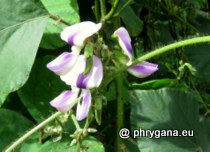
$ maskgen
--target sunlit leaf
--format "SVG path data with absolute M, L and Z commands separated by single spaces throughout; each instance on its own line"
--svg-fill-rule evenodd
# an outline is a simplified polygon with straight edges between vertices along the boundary
M 7 94 L 16 90 L 20 88 L 26 81 L 28 77 L 36 55 L 41 38 L 47 22 L 48 17 L 33 3 L 29 0 L 20 0 L 16 1 L 12 0 L 1 0 L 0 3 L 1 8 L 0 10 L 0 14 L 5 14 L 1 16 L 0 25 L 0 75 L 0 94 Z
M 72 24 L 76 23 L 80 21 L 79 12 L 77 2 L 77 0 L 59 0 L 55 1 L 49 0 L 41 0 L 41 1 L 48 13 L 61 19 L 70 24 Z M 57 20 L 50 18 L 49 17 L 49 21 L 44 33 L 44 35 L 41 43 L 41 47 L 44 48 L 49 49 L 53 49 L 66 45 L 66 43 L 60 39 L 60 33 L 64 27 L 68 26 L 67 25 L 63 23 L 57 19 Z

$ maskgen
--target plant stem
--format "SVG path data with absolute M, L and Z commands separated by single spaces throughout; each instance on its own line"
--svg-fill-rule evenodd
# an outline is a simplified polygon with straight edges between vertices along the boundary
M 202 37 L 198 37 L 185 40 L 184 40 L 170 44 L 161 48 L 157 49 L 146 54 L 140 57 L 133 61 L 131 65 L 129 66 L 124 66 L 121 68 L 112 73 L 111 76 L 104 80 L 103 84 L 100 86 L 101 88 L 105 86 L 111 82 L 117 75 L 123 71 L 124 71 L 133 66 L 141 62 L 149 59 L 156 56 L 169 51 L 177 48 L 189 45 L 200 43 L 210 42 L 210 36 L 204 36 Z
M 102 19 L 103 23 L 104 22 L 110 19 L 110 17 L 111 19 L 114 14 L 116 10 L 119 3 L 119 0 L 115 0 L 115 1 L 109 13 L 103 18 Z
M 25 140 L 40 129 L 42 128 L 50 122 L 54 120 L 63 113 L 59 112 L 56 112 L 56 113 L 52 115 L 48 118 L 46 119 L 35 127 L 21 137 L 6 149 L 5 152 L 11 152 L 13 150 Z
M 171 50 L 177 48 L 193 44 L 208 42 L 210 42 L 210 36 L 206 36 L 202 37 L 198 37 L 190 39 L 177 42 L 174 43 L 166 46 L 159 49 L 157 49 L 141 57 L 140 57 L 133 61 L 131 65 L 123 69 L 128 69 L 128 68 L 133 66 L 141 62 L 151 58 L 155 56 L 159 55 L 163 53 Z
M 121 147 L 122 143 L 122 141 L 120 137 L 119 136 L 119 130 L 123 127 L 124 117 L 124 104 L 122 98 L 122 90 L 123 84 L 121 83 L 123 83 L 121 75 L 119 74 L 116 78 L 117 95 L 117 108 L 116 123 L 117 132 L 116 133 L 116 144 L 115 142 L 116 146 L 115 145 L 116 150 L 114 151 L 120 152 L 122 151 Z
M 80 130 L 81 128 L 79 125 L 78 121 L 76 119 L 75 115 L 73 113 L 71 116 L 73 122 L 76 127 L 77 130 Z
M 106 7 L 105 0 L 100 0 L 101 14 L 101 15 L 102 20 L 105 16 L 106 14 Z
M 132 0 L 128 0 L 123 6 L 121 6 L 117 13 L 113 14 L 113 17 L 118 16 L 122 11 L 124 9 L 129 5 L 131 5 L 129 4 L 133 1 Z
M 80 141 L 78 142 L 77 143 L 77 152 L 80 152 L 81 145 Z
M 55 20 L 63 23 L 69 26 L 70 24 L 66 21 L 54 15 L 50 14 L 49 13 L 49 17 Z
M 96 22 L 99 22 L 99 5 L 98 0 L 94 0 L 95 7 L 94 8 L 95 15 L 96 19 Z

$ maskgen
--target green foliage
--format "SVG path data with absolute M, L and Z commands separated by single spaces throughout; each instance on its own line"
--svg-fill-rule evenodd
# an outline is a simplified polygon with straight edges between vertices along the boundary
M 139 149 L 143 152 L 149 151 L 153 152 L 160 151 L 164 152 L 173 151 L 192 152 L 198 149 L 202 149 L 204 152 L 206 147 L 210 148 L 208 145 L 203 145 L 200 141 L 204 139 L 209 137 L 210 134 L 206 134 L 200 137 L 201 131 L 202 133 L 201 125 L 199 122 L 199 107 L 198 102 L 194 99 L 193 95 L 188 92 L 181 91 L 176 89 L 163 89 L 155 91 L 154 90 L 148 91 L 134 91 L 134 95 L 131 104 L 131 124 L 133 129 L 140 129 L 138 128 L 154 130 L 168 129 L 175 130 L 175 129 L 180 131 L 185 130 L 193 130 L 194 132 L 193 137 L 180 137 L 182 136 L 174 137 L 159 137 L 161 138 L 138 137 L 137 140 Z
M 43 144 L 40 144 L 36 142 L 32 143 L 26 143 L 21 147 L 19 152 L 28 152 L 30 149 L 30 152 L 47 152 L 45 151 L 54 152 L 60 152 L 58 151 L 67 152 L 75 152 L 76 150 L 76 146 L 69 146 L 69 141 L 67 140 L 63 140 L 61 141 L 55 142 L 51 141 L 48 141 Z M 83 140 L 82 145 L 86 152 L 105 152 L 103 145 L 95 138 L 91 136 L 88 136 Z
M 0 108 L 1 106 L 4 102 L 7 96 L 7 94 L 4 94 L 0 95 Z
M 143 28 L 143 23 L 138 17 L 130 6 L 127 6 L 126 8 L 121 11 L 120 16 L 125 24 L 127 29 L 129 32 L 131 36 L 137 36 L 142 32 Z
M 194 67 L 196 68 L 196 72 L 193 73 L 204 80 L 205 80 L 210 82 L 210 64 L 209 66 L 210 60 L 210 46 L 208 45 L 199 45 L 195 46 L 190 46 L 185 48 L 185 53 L 188 59 L 190 64 Z
M 0 94 L 7 94 L 16 90 L 20 88 L 27 80 L 36 55 L 39 44 L 41 40 L 42 35 L 47 22 L 47 18 L 32 2 L 23 0 L 14 2 L 13 0 L 4 0 L 0 2 L 2 9 L 0 10 L 1 14 L 6 14 L 1 18 L 0 27 L 0 45 L 1 49 L 0 54 L 0 67 L 1 71 L 0 80 L 1 78 L 0 85 Z
M 24 117 L 16 112 L 6 109 L 0 109 L 0 125 L 1 123 L 0 132 L 1 139 L 0 142 L 0 151 L 1 151 L 5 150 L 3 149 L 10 145 L 14 140 L 18 138 L 29 129 L 33 126 L 33 123 L 29 120 Z
M 169 86 L 173 84 L 176 80 L 177 79 L 170 79 L 164 78 L 166 79 L 152 80 L 141 83 L 136 83 L 135 85 L 135 83 L 130 85 L 131 88 L 134 89 L 158 89 L 160 88 Z
M 13 151 L 22 152 L 59 152 L 77 152 L 77 144 L 69 146 L 72 141 L 81 141 L 82 152 L 102 152 L 106 151 L 113 152 L 181 152 L 209 152 L 210 130 L 210 121 L 209 117 L 210 111 L 210 48 L 209 43 L 177 48 L 167 53 L 154 57 L 149 61 L 159 64 L 159 71 L 152 76 L 144 79 L 138 79 L 131 76 L 125 71 L 121 72 L 123 82 L 116 82 L 117 71 L 122 67 L 117 58 L 124 57 L 116 41 L 110 37 L 118 27 L 124 26 L 128 31 L 132 40 L 133 54 L 134 60 L 148 52 L 177 41 L 194 37 L 210 35 L 209 1 L 205 0 L 129 0 L 97 0 L 93 1 L 61 0 L 0 0 L 1 9 L 0 32 L 0 135 L 0 152 L 34 126 L 33 122 L 40 123 L 56 111 L 48 103 L 62 92 L 71 88 L 62 82 L 59 77 L 46 68 L 46 64 L 64 51 L 71 51 L 69 45 L 60 38 L 60 32 L 66 27 L 84 20 L 101 21 L 103 25 L 97 35 L 88 39 L 85 44 L 86 48 L 80 52 L 88 57 L 95 55 L 102 58 L 104 71 L 102 87 L 91 89 L 92 97 L 92 103 L 88 118 L 76 124 L 74 119 L 70 120 L 70 113 L 65 113 L 53 119 L 54 121 L 41 128 L 36 134 L 30 135 L 29 140 L 24 141 Z M 159 138 L 139 137 L 135 139 L 124 139 L 118 148 L 118 127 L 132 129 L 176 129 L 180 131 L 189 129 L 194 131 L 194 137 L 163 137 Z M 113 9 L 113 14 L 106 20 L 102 19 L 101 4 L 105 11 L 105 16 Z M 85 74 L 90 72 L 92 65 L 92 60 L 88 58 Z M 123 126 L 116 126 L 117 119 L 120 119 Z M 121 103 L 122 109 L 115 110 L 119 104 L 116 100 Z M 109 78 L 113 81 L 106 83 Z M 119 113 L 125 115 L 120 118 Z M 88 45 L 97 42 L 94 46 Z M 76 107 L 71 111 L 75 113 Z
M 55 49 L 63 46 L 67 44 L 62 40 L 60 38 L 60 33 L 64 27 L 68 26 L 66 25 L 60 21 L 61 19 L 70 24 L 74 24 L 80 21 L 80 18 L 78 12 L 79 11 L 78 8 L 77 1 L 75 0 L 61 0 L 57 1 L 47 0 L 41 0 L 42 3 L 46 10 L 47 10 L 48 14 L 58 17 L 56 20 L 51 18 L 50 17 L 42 39 L 40 47 L 48 49 Z
M 55 57 L 51 56 L 46 56 L 41 58 L 36 61 L 31 72 L 30 77 L 26 84 L 18 91 L 20 98 L 30 113 L 37 122 L 39 122 L 50 115 L 55 110 L 50 106 L 49 102 L 57 96 L 63 91 L 65 90 L 69 90 L 71 88 L 67 87 L 62 81 L 61 82 L 59 76 L 56 75 L 50 71 L 46 68 L 46 64 L 50 62 Z

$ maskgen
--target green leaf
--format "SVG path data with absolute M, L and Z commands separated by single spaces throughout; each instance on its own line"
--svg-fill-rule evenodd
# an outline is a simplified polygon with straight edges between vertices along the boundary
M 109 86 L 107 90 L 105 92 L 105 96 L 107 100 L 107 101 L 111 101 L 116 99 L 116 86 L 115 82 L 112 82 Z
M 0 95 L 0 108 L 1 106 L 4 102 L 6 99 L 8 95 L 9 94 L 4 94 Z
M 16 90 L 20 88 L 26 82 L 35 58 L 40 41 L 47 22 L 47 18 L 35 4 L 28 0 L 20 0 L 16 1 L 12 0 L 1 0 L 0 3 L 1 8 L 0 10 L 0 14 L 2 14 L 0 22 L 0 70 L 0 94 L 7 94 Z
M 69 146 L 70 141 L 64 141 L 60 140 L 62 141 L 56 142 L 48 141 L 43 144 L 35 143 L 31 143 L 23 144 L 20 150 L 20 152 L 29 152 L 27 151 L 34 152 L 68 152 L 75 152 L 76 150 L 76 146 Z M 105 152 L 105 150 L 102 144 L 96 138 L 89 136 L 82 141 L 82 146 L 85 150 L 86 148 L 85 152 Z
M 156 89 L 164 87 L 170 85 L 176 81 L 176 79 L 170 79 L 166 78 L 164 79 L 152 80 L 148 81 L 138 84 L 137 83 L 131 84 L 130 88 L 131 87 L 133 89 Z
M 133 94 L 134 94 L 133 99 L 131 102 L 131 123 L 133 129 L 147 129 L 154 130 L 159 129 L 159 130 L 163 129 L 184 130 L 182 129 L 189 130 L 193 130 L 194 132 L 193 137 L 164 137 L 156 138 L 142 137 L 138 137 L 137 140 L 138 146 L 141 152 L 155 152 L 159 151 L 163 152 L 167 152 L 171 151 L 176 152 L 193 152 L 200 148 L 199 142 L 198 138 L 200 133 L 199 132 L 200 129 L 199 124 L 199 108 L 198 103 L 191 94 L 186 92 L 175 89 L 161 89 L 156 91 L 134 91 Z
M 131 138 L 130 138 L 126 140 L 123 140 L 124 143 L 126 148 L 125 152 L 140 152 L 140 150 L 139 150 L 136 142 Z
M 137 36 L 142 32 L 143 28 L 143 21 L 140 20 L 138 16 L 134 13 L 133 9 L 129 6 L 125 7 L 127 8 L 124 8 L 120 14 L 120 16 L 125 24 L 126 27 L 128 31 L 131 36 Z
M 59 0 L 55 1 L 49 0 L 41 0 L 42 3 L 48 12 L 48 13 L 58 17 L 62 19 L 70 24 L 72 24 L 76 23 L 80 21 L 79 12 L 77 2 L 77 0 Z M 57 21 L 54 19 L 50 18 L 46 29 L 40 46 L 43 48 L 50 49 L 55 49 L 63 46 L 67 43 L 60 39 L 60 34 L 63 28 L 68 26 L 58 20 Z
M 26 130 L 27 130 L 33 126 L 33 123 L 21 115 L 13 111 L 6 109 L 0 109 L 0 125 L 1 123 L 0 132 L 0 138 L 1 136 L 0 145 L 0 151 L 1 151 L 8 146 L 15 140 L 19 137 L 23 135 Z
M 188 61 L 196 70 L 196 72 L 194 72 L 194 75 L 205 80 L 210 82 L 210 51 L 210 45 L 206 44 L 201 44 L 203 45 L 190 46 L 185 48 L 185 52 L 187 59 L 188 57 Z
M 37 60 L 34 65 L 29 79 L 25 85 L 18 92 L 18 94 L 23 103 L 26 107 L 35 120 L 39 122 L 50 115 L 55 110 L 50 106 L 49 102 L 57 96 L 63 91 L 69 89 L 69 87 L 62 82 L 59 76 L 58 76 L 46 68 L 46 64 L 48 63 L 56 57 L 50 56 L 46 56 Z
M 195 24 L 194 25 L 199 31 L 199 32 L 203 33 L 207 35 L 208 34 L 210 34 L 210 26 L 209 28 L 210 21 L 210 17 L 207 15 L 200 15 L 202 14 L 198 15 L 196 19 L 192 20 L 195 21 L 191 24 Z
M 210 147 L 209 143 L 210 139 L 210 126 L 209 128 L 210 124 L 210 118 L 208 117 L 202 122 L 201 126 L 202 124 L 202 127 L 200 131 L 201 131 L 201 135 L 200 136 L 201 140 L 200 144 L 201 142 L 201 147 L 203 148 L 203 152 L 207 152 L 210 151 Z

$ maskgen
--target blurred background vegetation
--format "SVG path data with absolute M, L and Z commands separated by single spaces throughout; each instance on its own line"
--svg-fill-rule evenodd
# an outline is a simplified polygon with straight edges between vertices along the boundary
M 136 58 L 148 52 L 174 42 L 181 40 L 198 36 L 210 35 L 210 2 L 206 0 L 120 0 L 117 10 L 112 18 L 103 29 L 104 33 L 104 40 L 107 42 L 111 41 L 110 37 L 114 30 L 121 26 L 125 26 L 132 38 L 132 43 L 134 50 L 134 55 Z M 200 118 L 209 118 L 210 112 L 210 44 L 198 44 L 177 49 L 153 58 L 151 62 L 159 64 L 159 71 L 155 74 L 145 79 L 137 79 L 130 75 L 124 74 L 129 79 L 124 82 L 124 91 L 123 98 L 126 104 L 125 113 L 125 127 L 130 128 L 130 115 L 131 109 L 129 101 L 131 100 L 130 93 L 125 90 L 146 90 L 166 88 L 174 88 L 192 93 L 199 103 L 199 114 Z M 65 25 L 61 23 L 56 28 L 56 20 L 50 19 L 41 41 L 33 67 L 28 80 L 24 86 L 16 91 L 12 91 L 5 94 L 0 94 L 0 107 L 15 111 L 24 116 L 31 121 L 27 126 L 41 121 L 54 111 L 49 105 L 49 101 L 56 96 L 63 90 L 67 88 L 61 81 L 44 67 L 51 59 L 65 50 L 69 50 L 71 48 L 59 39 L 59 35 L 60 31 Z M 116 104 L 116 84 L 113 82 L 103 90 L 108 92 L 104 95 L 107 97 L 107 106 L 104 107 L 102 114 L 102 123 L 99 127 L 96 121 L 91 126 L 98 129 L 98 133 L 94 136 L 102 142 L 108 152 L 114 151 L 114 143 L 115 139 L 113 136 L 116 130 L 112 128 L 115 126 Z M 58 8 L 53 10 L 50 6 L 51 2 L 44 0 L 33 0 L 40 9 L 48 14 L 59 16 L 71 24 L 81 21 L 89 20 L 97 22 L 94 11 L 95 7 L 94 0 L 71 0 L 71 6 L 74 10 L 70 10 L 71 16 L 59 14 Z M 111 0 L 106 1 L 107 10 L 109 10 L 114 2 Z M 129 141 L 124 144 L 130 146 L 133 141 Z M 75 130 L 67 125 L 68 130 Z M 45 140 L 51 137 L 49 135 L 42 140 Z M 16 137 L 7 140 L 10 141 L 14 140 Z M 132 152 L 137 151 L 131 147 Z M 70 8 L 64 8 L 67 10 Z M 5 123 L 5 119 L 2 123 Z

